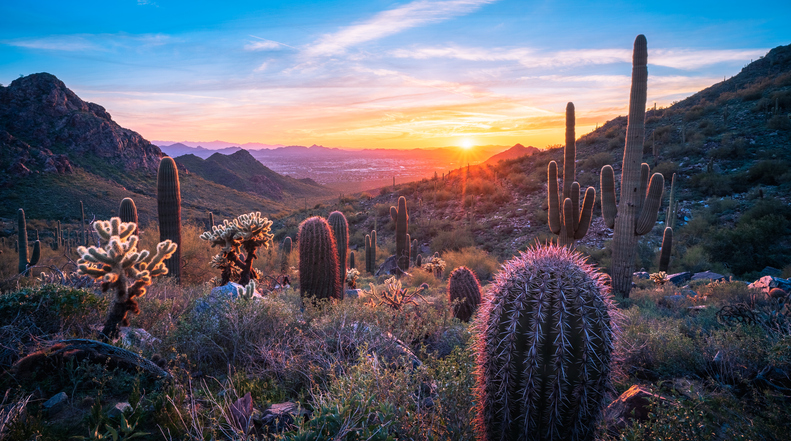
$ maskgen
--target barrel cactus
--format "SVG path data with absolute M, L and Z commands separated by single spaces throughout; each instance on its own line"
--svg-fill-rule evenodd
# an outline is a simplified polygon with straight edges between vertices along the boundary
M 348 228 L 348 223 L 343 213 L 336 211 L 329 214 L 327 221 L 332 229 L 335 238 L 338 256 L 340 284 L 343 285 L 346 278 L 346 268 L 348 244 L 349 233 Z
M 313 297 L 317 299 L 335 298 L 342 299 L 343 293 L 339 271 L 337 248 L 335 238 L 327 221 L 320 217 L 311 217 L 302 222 L 299 227 L 299 265 L 300 293 L 302 297 Z
M 449 297 L 453 310 L 454 317 L 462 321 L 469 321 L 481 302 L 481 291 L 479 281 L 473 272 L 464 266 L 462 266 L 453 270 L 450 275 L 448 285 L 448 291 Z
M 181 252 L 180 248 L 182 227 L 181 222 L 181 205 L 180 182 L 175 161 L 169 157 L 163 157 L 159 165 L 157 176 L 157 201 L 160 235 L 160 241 L 170 240 L 178 246 L 176 251 L 164 262 L 168 269 L 168 275 L 178 280 L 180 276 L 181 262 Z
M 592 440 L 602 411 L 606 392 L 609 388 L 613 343 L 615 306 L 605 284 L 605 277 L 586 262 L 583 256 L 567 247 L 552 244 L 534 246 L 505 264 L 496 276 L 488 295 L 482 304 L 477 325 L 480 337 L 477 348 L 477 404 L 475 426 L 481 440 Z

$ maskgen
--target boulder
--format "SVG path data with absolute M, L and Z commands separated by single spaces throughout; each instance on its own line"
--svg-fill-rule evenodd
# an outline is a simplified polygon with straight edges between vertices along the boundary
M 132 412 L 132 406 L 127 402 L 117 402 L 108 412 L 108 416 L 112 418 L 118 417 L 122 415 L 126 412 Z
M 666 400 L 663 397 L 653 394 L 649 391 L 637 385 L 633 385 L 608 406 L 604 412 L 604 419 L 608 432 L 612 435 L 617 437 L 621 430 L 631 425 L 634 420 L 643 421 L 648 420 L 652 402 L 661 402 Z
M 385 261 L 379 268 L 375 274 L 375 278 L 383 275 L 400 275 L 404 273 L 397 267 L 395 255 L 390 255 Z
M 268 433 L 279 433 L 285 431 L 296 429 L 295 422 L 298 417 L 305 417 L 309 416 L 310 412 L 302 408 L 294 402 L 284 402 L 271 405 L 269 408 L 259 415 L 253 416 L 255 422 L 264 426 L 268 429 Z
M 772 276 L 764 276 L 759 279 L 748 285 L 749 288 L 757 289 L 764 293 L 768 295 L 770 290 L 774 288 L 778 288 L 783 290 L 787 292 L 791 291 L 791 281 L 787 279 L 784 279 Z
M 692 281 L 701 280 L 715 281 L 726 280 L 727 278 L 723 275 L 709 271 L 695 273 L 691 278 Z
M 692 279 L 694 273 L 688 272 L 683 272 L 679 273 L 672 274 L 667 276 L 668 282 L 675 284 L 677 286 L 683 285 Z
M 778 277 L 782 274 L 782 270 L 770 266 L 766 266 L 761 272 L 760 275 L 763 276 L 773 276 Z
M 644 271 L 638 271 L 640 272 L 635 272 L 633 273 L 633 277 L 635 277 L 639 279 L 644 279 L 646 280 L 650 278 L 650 276 L 648 272 Z
M 153 347 L 154 344 L 161 341 L 142 328 L 124 327 L 120 327 L 119 332 L 120 338 L 123 345 L 129 347 Z
M 347 289 L 345 292 L 345 298 L 359 298 L 362 296 L 364 291 L 360 289 Z
M 53 415 L 59 412 L 64 408 L 67 403 L 68 399 L 68 395 L 64 392 L 60 392 L 52 397 L 43 404 L 43 407 L 48 410 L 49 414 Z
M 239 294 L 238 289 L 244 290 L 244 286 L 233 282 L 230 282 L 225 285 L 213 288 L 208 296 L 202 299 L 199 299 L 195 307 L 195 311 L 198 313 L 202 313 L 214 309 L 218 306 L 226 303 L 237 298 Z M 261 297 L 259 293 L 257 292 L 252 295 L 255 297 Z

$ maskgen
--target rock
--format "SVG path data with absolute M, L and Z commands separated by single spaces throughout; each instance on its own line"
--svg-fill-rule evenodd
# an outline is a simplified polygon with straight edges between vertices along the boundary
M 645 271 L 638 271 L 640 272 L 635 272 L 633 273 L 633 277 L 635 277 L 639 279 L 649 279 L 650 277 L 649 273 Z
M 690 272 L 684 272 L 672 274 L 667 276 L 669 282 L 674 284 L 678 286 L 682 285 L 690 281 L 694 274 Z
M 622 394 L 605 409 L 604 414 L 604 419 L 608 432 L 612 435 L 617 437 L 621 430 L 631 425 L 633 420 L 644 421 L 648 420 L 652 402 L 659 401 L 666 401 L 663 397 L 653 394 L 647 390 L 635 384 Z
M 161 341 L 153 336 L 142 328 L 120 327 L 119 333 L 122 344 L 128 347 L 141 347 L 145 346 L 150 347 Z
M 65 406 L 68 400 L 68 395 L 64 392 L 60 392 L 52 397 L 43 404 L 43 407 L 48 410 L 49 414 L 53 415 L 61 411 Z
M 704 280 L 715 281 L 726 280 L 726 277 L 723 275 L 709 271 L 695 273 L 691 278 L 692 281 L 699 280 Z
M 295 423 L 296 418 L 309 416 L 310 412 L 300 407 L 295 403 L 291 402 L 284 402 L 272 405 L 260 415 L 260 421 L 255 421 L 267 427 L 269 433 L 278 433 L 289 430 L 296 428 Z
M 665 296 L 659 303 L 663 306 L 668 306 L 666 307 L 674 306 L 683 301 L 687 298 L 685 295 L 677 294 L 669 296 Z
M 783 272 L 779 269 L 770 266 L 766 266 L 761 272 L 761 276 L 773 276 L 777 277 L 781 275 Z
M 751 288 L 759 290 L 768 296 L 770 290 L 774 288 L 778 288 L 783 290 L 787 292 L 791 291 L 791 281 L 784 279 L 772 276 L 764 276 L 759 279 L 748 285 L 748 288 Z
M 208 296 L 202 299 L 199 299 L 195 307 L 195 312 L 202 313 L 215 308 L 220 304 L 223 304 L 235 299 L 238 297 L 238 289 L 244 289 L 244 286 L 230 281 L 228 284 L 213 288 Z
M 375 277 L 378 277 L 382 275 L 400 275 L 402 272 L 398 268 L 396 262 L 396 256 L 391 254 L 379 268 L 375 273 Z
M 360 289 L 347 289 L 345 292 L 345 298 L 358 298 L 362 296 L 364 291 Z
M 777 299 L 782 299 L 788 297 L 788 293 L 785 291 L 779 288 L 773 288 L 769 291 L 768 295 L 770 298 Z
M 132 406 L 127 402 L 117 402 L 108 412 L 108 416 L 112 418 L 116 418 L 122 415 L 126 412 L 131 412 Z

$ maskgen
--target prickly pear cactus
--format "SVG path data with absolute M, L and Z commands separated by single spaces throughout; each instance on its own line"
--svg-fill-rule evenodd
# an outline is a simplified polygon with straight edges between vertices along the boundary
M 566 247 L 551 245 L 533 247 L 505 264 L 496 276 L 488 296 L 481 305 L 477 324 L 480 340 L 477 349 L 477 413 L 475 424 L 479 440 L 592 440 L 600 417 L 609 385 L 613 344 L 615 308 L 604 282 L 604 276 L 587 263 L 582 255 Z
M 477 309 L 481 301 L 481 293 L 479 281 L 473 272 L 464 266 L 462 266 L 453 270 L 450 275 L 448 285 L 448 289 L 449 299 L 452 306 L 454 316 L 462 321 L 469 321 L 473 314 Z

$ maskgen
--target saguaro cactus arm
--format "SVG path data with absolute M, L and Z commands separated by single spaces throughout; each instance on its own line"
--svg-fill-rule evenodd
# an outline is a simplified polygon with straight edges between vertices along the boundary
M 648 186 L 648 191 L 644 199 L 641 197 L 641 210 L 635 228 L 635 234 L 639 236 L 644 235 L 651 231 L 656 222 L 661 204 L 662 200 L 664 179 L 663 175 L 659 173 L 655 173 L 651 178 L 650 184 Z
M 561 229 L 560 218 L 558 192 L 557 167 L 556 161 L 551 161 L 548 165 L 548 194 L 547 198 L 548 204 L 548 222 L 550 230 L 553 234 L 559 234 Z
M 616 200 L 614 177 L 614 173 L 613 168 L 609 165 L 605 165 L 601 171 L 600 177 L 601 199 L 602 214 L 605 224 L 608 228 L 613 228 L 618 211 Z
M 664 231 L 663 238 L 660 255 L 659 267 L 659 271 L 667 272 L 669 267 L 669 263 L 672 251 L 673 231 L 672 227 L 666 227 Z

